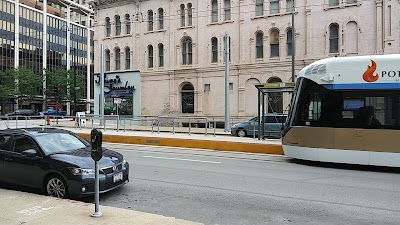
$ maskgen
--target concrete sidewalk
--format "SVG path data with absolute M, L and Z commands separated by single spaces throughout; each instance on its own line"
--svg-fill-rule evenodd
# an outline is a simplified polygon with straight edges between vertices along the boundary
M 96 218 L 90 217 L 95 208 L 93 204 L 70 200 L 59 199 L 51 197 L 38 195 L 30 193 L 0 189 L 0 225 L 15 225 L 19 224 L 34 225 L 114 225 L 128 224 L 131 225 L 201 225 L 198 223 L 147 213 L 130 210 L 104 206 L 100 206 L 99 210 L 103 213 L 102 217 Z

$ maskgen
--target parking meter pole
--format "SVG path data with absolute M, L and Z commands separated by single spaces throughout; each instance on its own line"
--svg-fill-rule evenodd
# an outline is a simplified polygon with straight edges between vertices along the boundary
M 101 217 L 102 215 L 102 214 L 99 210 L 99 168 L 98 161 L 95 161 L 95 211 L 92 215 L 92 217 Z
M 102 157 L 103 153 L 102 152 L 102 132 L 94 128 L 91 132 L 91 156 L 92 158 L 95 162 L 95 212 L 90 216 L 95 217 L 100 217 L 103 215 L 102 214 L 99 210 L 99 167 L 98 162 Z

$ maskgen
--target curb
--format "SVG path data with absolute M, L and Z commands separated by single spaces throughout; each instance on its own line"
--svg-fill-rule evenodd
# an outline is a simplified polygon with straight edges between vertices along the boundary
M 103 141 L 105 142 L 127 144 L 136 144 L 145 145 L 162 146 L 205 149 L 209 150 L 232 151 L 239 152 L 256 153 L 273 154 L 280 155 L 284 155 L 283 149 L 281 145 L 268 144 L 248 143 L 239 142 L 223 141 L 186 139 L 166 138 L 151 137 L 133 136 L 129 136 L 113 135 L 103 134 Z M 80 133 L 76 133 L 86 139 L 90 139 L 90 134 Z

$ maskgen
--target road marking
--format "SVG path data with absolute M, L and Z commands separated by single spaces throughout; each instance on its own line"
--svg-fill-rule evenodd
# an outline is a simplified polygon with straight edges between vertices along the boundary
M 222 162 L 211 161 L 195 160 L 191 159 L 175 158 L 163 157 L 147 156 L 142 156 L 145 158 L 153 158 L 160 159 L 175 160 L 188 161 L 197 162 L 210 163 L 219 164 Z

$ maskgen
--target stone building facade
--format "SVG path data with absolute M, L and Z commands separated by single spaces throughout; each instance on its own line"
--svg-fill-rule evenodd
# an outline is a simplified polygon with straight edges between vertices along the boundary
M 257 91 L 253 84 L 282 81 L 291 82 L 292 9 L 295 14 L 295 69 L 296 73 L 308 64 L 316 60 L 328 57 L 342 57 L 359 55 L 400 53 L 400 0 L 295 0 L 293 9 L 293 0 L 128 0 L 99 0 L 90 3 L 96 12 L 94 24 L 95 36 L 95 62 L 100 59 L 100 45 L 105 44 L 105 72 L 137 70 L 141 71 L 141 116 L 150 115 L 154 116 L 167 114 L 218 117 L 224 117 L 224 36 L 230 35 L 230 117 L 239 119 L 257 114 Z M 276 111 L 286 111 L 289 96 L 270 105 Z M 95 74 L 100 71 L 100 63 L 95 63 Z

